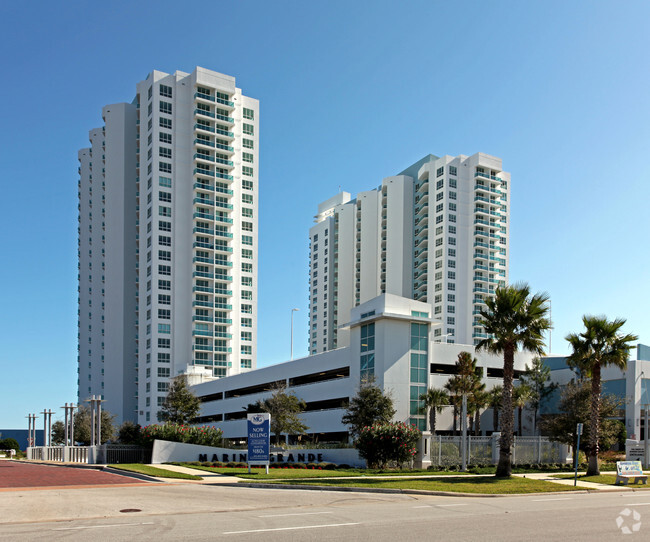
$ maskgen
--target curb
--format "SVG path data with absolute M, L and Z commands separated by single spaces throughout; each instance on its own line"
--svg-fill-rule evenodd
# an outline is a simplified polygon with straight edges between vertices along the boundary
M 167 483 L 167 481 L 147 475 L 108 466 L 102 466 L 101 469 L 102 470 L 109 473 L 139 479 L 144 481 L 162 483 Z M 184 481 L 179 479 L 178 481 Z
M 573 494 L 585 494 L 600 493 L 604 490 L 586 489 L 567 491 L 527 493 L 497 494 L 466 493 L 456 492 L 434 491 L 411 489 L 370 488 L 306 485 L 252 483 L 243 482 L 235 484 L 227 483 L 218 484 L 222 486 L 273 489 L 285 489 L 338 492 L 372 493 L 422 495 L 457 497 L 490 498 L 513 497 L 519 497 L 529 495 L 564 495 L 568 493 Z

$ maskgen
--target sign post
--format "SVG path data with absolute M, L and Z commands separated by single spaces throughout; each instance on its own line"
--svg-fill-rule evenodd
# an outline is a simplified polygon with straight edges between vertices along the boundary
M 248 465 L 248 472 L 251 473 L 251 464 L 265 464 L 267 475 L 269 471 L 270 455 L 270 429 L 271 417 L 269 413 L 258 413 L 256 414 L 247 414 L 247 421 L 248 451 L 247 459 Z
M 577 438 L 577 442 L 575 458 L 575 467 L 574 482 L 574 486 L 577 486 L 577 473 L 578 469 L 579 453 L 580 437 L 583 431 L 583 423 L 578 423 L 576 430 Z

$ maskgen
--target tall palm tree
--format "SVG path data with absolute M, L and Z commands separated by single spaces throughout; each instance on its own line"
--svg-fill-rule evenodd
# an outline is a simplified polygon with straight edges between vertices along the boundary
M 512 399 L 512 392 L 514 372 L 514 354 L 521 349 L 539 355 L 544 353 L 543 333 L 552 326 L 547 316 L 549 296 L 545 293 L 531 294 L 529 285 L 523 283 L 496 288 L 495 297 L 486 299 L 487 310 L 482 309 L 480 323 L 489 337 L 481 340 L 476 347 L 477 350 L 485 350 L 493 354 L 502 354 L 504 361 L 502 412 L 502 429 L 500 441 L 500 455 L 496 473 L 496 477 L 510 477 L 512 472 L 512 460 L 511 451 L 514 421 Z
M 442 412 L 445 406 L 449 406 L 449 394 L 445 389 L 435 388 L 429 388 L 426 392 L 419 396 L 419 400 L 424 402 L 425 409 L 428 409 L 430 430 L 433 436 L 435 436 L 436 430 L 436 414 Z
M 488 406 L 492 409 L 493 413 L 493 431 L 498 433 L 499 421 L 499 412 L 502 406 L 502 396 L 503 388 L 500 384 L 490 389 L 488 393 Z
M 461 393 L 459 390 L 459 384 L 458 380 L 455 376 L 450 378 L 444 386 L 444 388 L 448 393 L 450 402 L 453 408 L 453 435 L 456 436 L 457 434 L 457 421 L 460 403 L 461 401 Z
M 519 385 L 513 388 L 513 407 L 517 408 L 518 414 L 518 435 L 522 437 L 522 416 L 523 410 L 526 405 L 531 397 L 531 391 L 529 387 L 524 383 L 520 383 Z
M 611 365 L 624 370 L 632 347 L 631 343 L 638 340 L 638 336 L 631 334 L 623 334 L 619 332 L 627 320 L 619 318 L 609 322 L 605 316 L 591 316 L 585 315 L 582 320 L 586 330 L 578 334 L 568 334 L 565 339 L 571 344 L 573 352 L 567 359 L 571 366 L 578 369 L 583 375 L 591 379 L 591 395 L 590 422 L 587 476 L 600 474 L 598 462 L 600 427 L 600 411 L 602 386 L 601 381 L 601 369 Z

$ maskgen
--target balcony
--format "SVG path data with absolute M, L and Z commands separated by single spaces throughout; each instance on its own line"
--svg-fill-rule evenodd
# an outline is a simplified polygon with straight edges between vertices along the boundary
M 214 201 L 216 202 L 213 202 L 214 206 L 217 207 L 231 210 L 233 209 L 233 205 L 218 201 Z
M 492 246 L 487 243 L 486 243 L 479 241 L 475 241 L 473 245 L 474 247 L 478 247 L 489 248 Z
M 218 178 L 229 180 L 233 180 L 233 176 L 217 172 L 212 175 Z
M 215 294 L 220 295 L 230 296 L 232 295 L 232 291 L 230 290 L 215 288 L 214 291 Z
M 217 120 L 218 120 L 234 124 L 234 119 L 230 117 L 223 115 L 219 114 L 216 114 L 215 116 Z
M 228 189 L 217 186 L 215 186 L 214 189 L 215 192 L 225 194 L 231 196 L 233 195 L 233 190 Z
M 494 292 L 485 288 L 478 287 L 474 287 L 472 290 L 473 293 L 484 293 L 488 294 L 490 293 L 494 293 Z
M 227 106 L 227 107 L 234 108 L 235 106 L 234 102 L 222 99 L 217 97 L 216 99 L 216 103 Z
M 193 228 L 193 233 L 198 233 L 212 235 L 213 233 L 212 229 L 208 228 L 196 227 Z
M 198 159 L 214 163 L 216 159 L 213 157 L 207 154 L 199 153 L 195 153 L 193 156 L 194 159 Z
M 226 137 L 230 139 L 234 139 L 234 133 L 229 131 L 217 128 L 216 128 L 214 133 Z
M 222 260 L 216 259 L 212 262 L 215 266 L 228 267 L 233 267 L 233 263 L 226 260 Z
M 214 259 L 210 258 L 200 257 L 194 257 L 192 261 L 194 262 L 192 263 L 201 263 L 214 264 Z
M 213 307 L 213 303 L 209 301 L 193 301 L 192 304 L 193 307 L 202 307 L 211 308 Z
M 215 230 L 214 235 L 218 237 L 233 238 L 233 234 L 231 233 L 218 230 Z
M 498 177 L 481 172 L 475 172 L 474 178 L 475 177 L 480 177 L 500 182 L 502 182 L 502 179 L 498 178 Z
M 218 346 L 214 346 L 214 350 L 215 352 L 226 353 L 230 353 L 232 352 L 232 348 L 228 347 Z
M 201 145 L 213 148 L 215 148 L 215 143 L 209 140 L 201 139 L 195 139 L 193 144 Z
M 199 92 L 194 93 L 194 98 L 197 99 L 197 98 L 202 99 L 208 101 L 215 102 L 216 98 L 213 96 Z
M 214 200 L 206 198 L 194 198 L 193 203 L 196 204 L 202 204 L 208 206 L 213 206 L 215 202 Z
M 207 351 L 211 352 L 212 350 L 212 346 L 210 345 L 204 345 L 196 344 L 192 346 L 194 350 L 203 351 Z M 195 363 L 205 363 L 205 360 L 196 360 Z
M 209 243 L 201 242 L 194 242 L 192 246 L 195 248 L 209 249 L 212 250 L 215 248 L 213 244 Z
M 198 168 L 198 167 L 193 170 L 193 174 L 198 174 L 213 177 L 215 176 L 215 172 L 212 170 L 207 169 L 203 168 Z
M 212 293 L 213 293 L 213 289 L 212 287 L 200 286 L 194 286 L 192 289 L 193 292 Z
M 480 269 L 481 270 L 489 271 L 490 270 L 488 266 L 483 265 L 479 264 L 475 264 L 473 267 L 474 270 Z
M 229 166 L 234 167 L 234 162 L 232 161 L 222 159 L 218 158 L 214 158 L 216 159 L 211 160 L 217 163 Z
M 192 321 L 208 322 L 212 323 L 212 317 L 210 316 L 203 316 L 196 315 L 192 316 Z M 209 334 L 212 335 L 212 333 Z
M 201 130 L 206 131 L 211 133 L 215 133 L 215 129 L 208 125 L 200 124 L 198 123 L 194 125 L 194 129 L 197 130 Z
M 488 334 L 484 333 L 473 333 L 472 336 L 474 338 L 481 338 L 486 339 L 488 338 Z
M 218 216 L 218 215 L 212 218 L 217 222 L 232 224 L 234 220 L 226 217 Z
M 215 114 L 209 111 L 208 111 L 201 109 L 195 109 L 194 113 L 196 114 L 194 115 L 200 115 L 204 116 L 215 119 Z
M 207 336 L 212 337 L 213 333 L 212 331 L 201 330 L 193 329 L 192 331 L 192 335 L 199 336 Z
M 230 339 L 232 338 L 232 334 L 231 333 L 221 332 L 215 332 L 214 335 L 215 338 L 219 338 Z
M 213 214 L 202 212 L 196 212 L 193 214 L 193 218 L 198 218 L 206 220 L 215 220 L 215 216 Z M 232 224 L 232 219 L 231 222 Z
M 230 247 L 225 245 L 215 244 L 213 248 L 217 251 L 232 253 L 233 251 L 232 247 Z
M 232 310 L 232 305 L 228 304 L 220 303 L 216 303 L 215 301 L 214 306 L 214 308 L 217 309 L 228 310 Z
M 196 182 L 193 186 L 194 190 L 202 190 L 206 191 L 213 192 L 215 191 L 215 187 L 209 184 Z
M 206 278 L 210 278 L 210 279 L 214 278 L 214 274 L 212 273 L 196 271 L 191 275 L 194 277 Z M 211 305 L 206 305 L 209 306 Z
M 214 323 L 227 324 L 232 324 L 232 319 L 222 318 L 214 318 Z

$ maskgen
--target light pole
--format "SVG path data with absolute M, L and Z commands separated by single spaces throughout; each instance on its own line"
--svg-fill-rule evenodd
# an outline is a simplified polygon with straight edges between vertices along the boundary
M 550 323 L 549 330 L 548 349 L 548 353 L 550 356 L 552 349 L 551 351 L 552 339 L 552 307 L 551 300 L 549 297 L 549 325 Z
M 291 358 L 289 359 L 293 360 L 293 322 L 294 312 L 301 310 L 298 308 L 292 308 L 291 311 Z
M 442 343 L 442 339 L 445 339 L 444 343 L 446 344 L 447 342 L 447 337 L 453 336 L 453 334 L 451 333 L 446 333 L 448 334 L 441 335 L 435 338 L 437 340 L 434 342 Z

